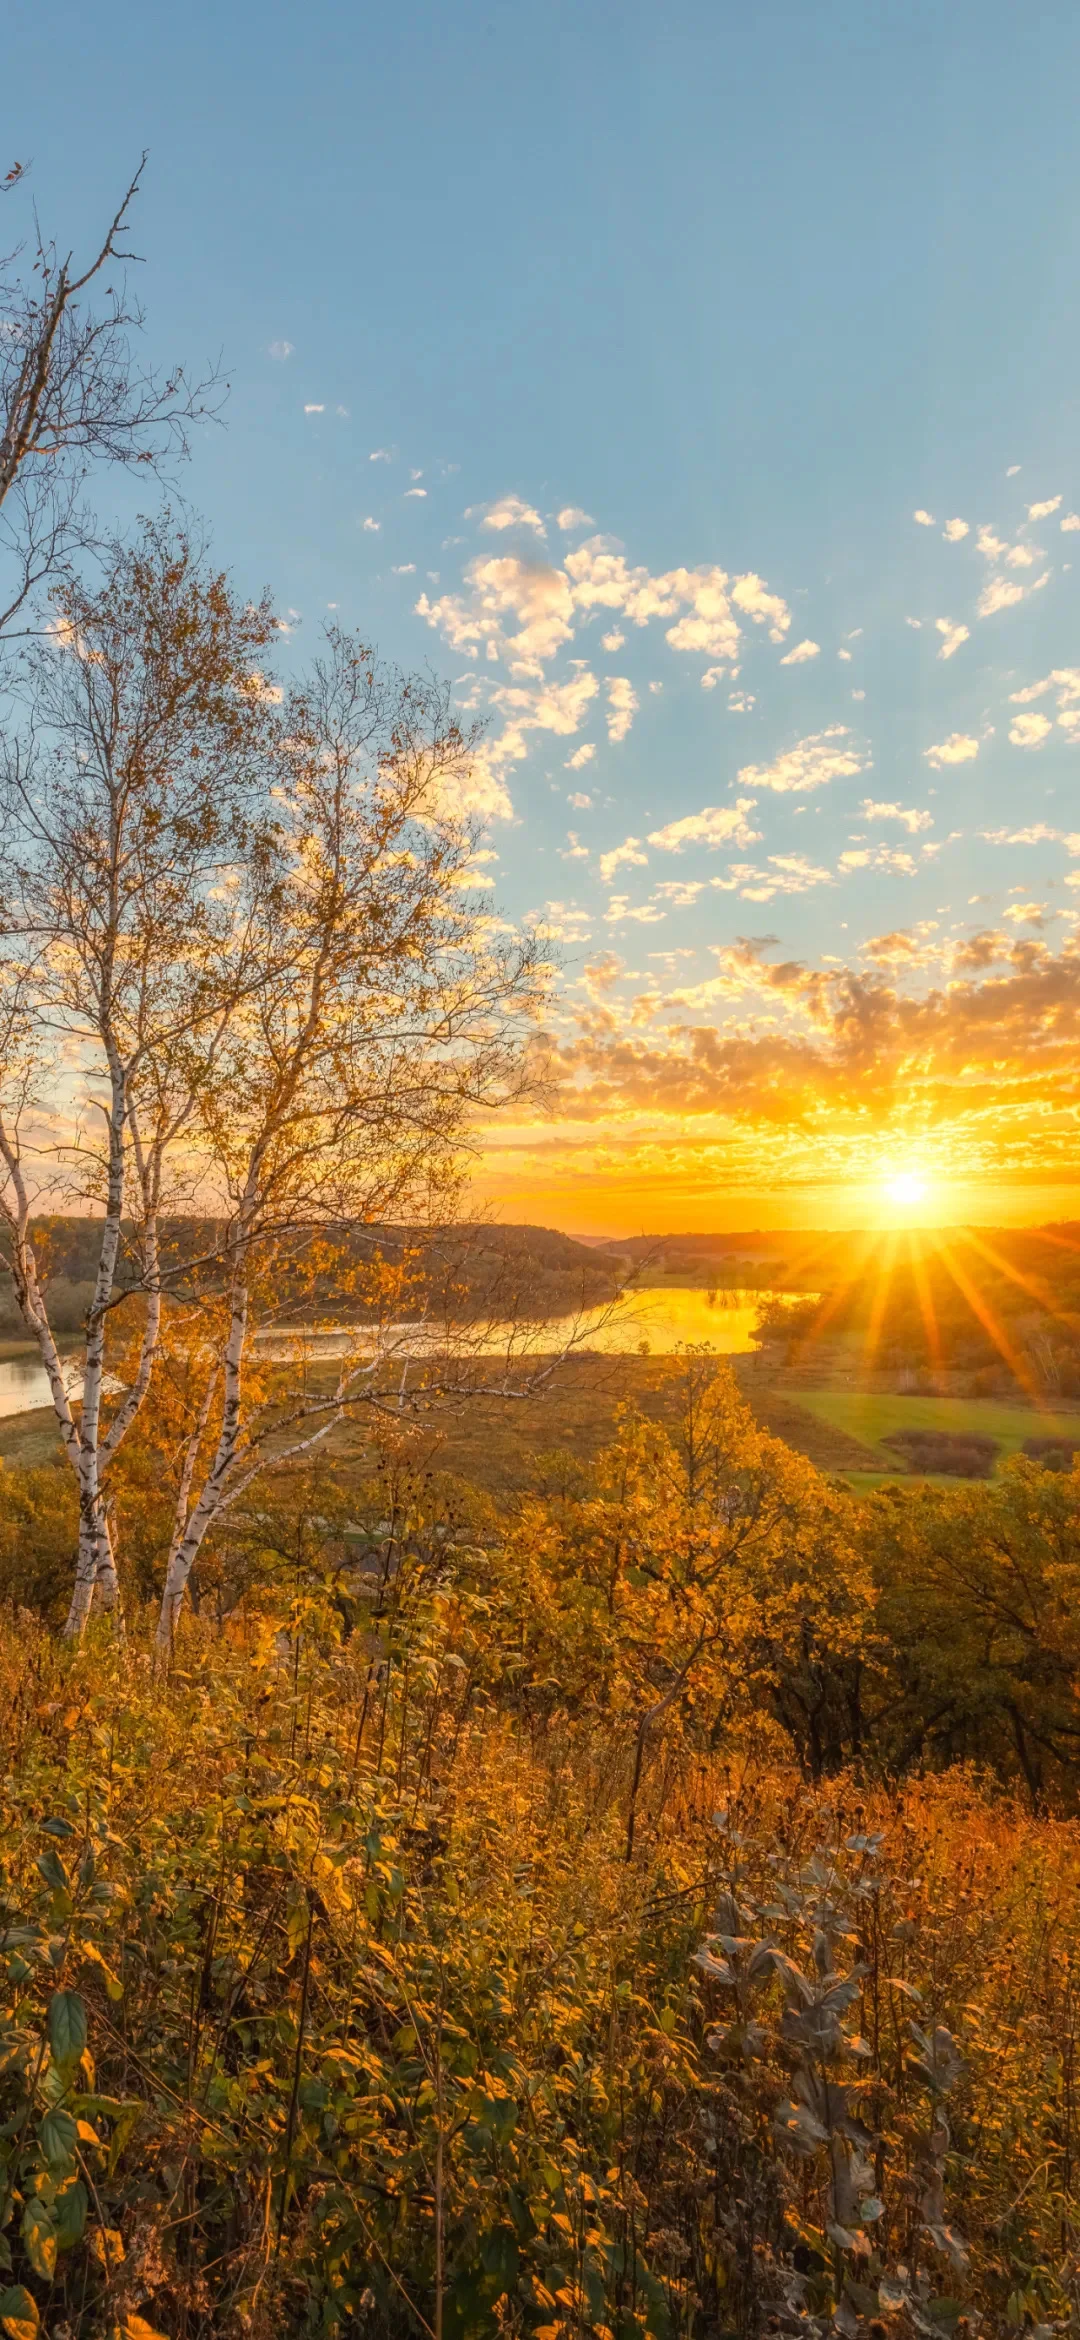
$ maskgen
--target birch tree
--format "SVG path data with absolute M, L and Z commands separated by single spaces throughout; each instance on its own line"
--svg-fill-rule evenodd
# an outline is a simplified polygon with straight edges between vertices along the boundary
M 79 1549 L 67 1632 L 80 1634 L 94 1600 L 118 1613 L 118 1576 L 108 1498 L 118 1452 L 154 1392 L 167 1310 L 174 1346 L 187 1322 L 198 1390 L 181 1471 L 160 1625 L 167 1643 L 198 1551 L 212 1525 L 259 1469 L 322 1438 L 357 1394 L 356 1374 L 335 1395 L 253 1414 L 245 1396 L 245 1367 L 259 1298 L 352 1241 L 356 1228 L 445 1211 L 474 1118 L 515 1092 L 539 973 L 535 948 L 499 931 L 470 887 L 477 831 L 465 812 L 475 737 L 461 732 L 441 686 L 384 671 L 358 643 L 334 634 L 308 685 L 285 694 L 263 671 L 275 628 L 268 606 L 244 604 L 185 540 L 148 525 L 136 547 L 116 550 L 96 592 L 69 581 L 55 598 L 55 626 L 25 665 L 21 713 L 4 756 L 2 811 L 11 845 L 0 908 L 5 977 L 0 1125 L 0 1213 L 18 1307 L 41 1356 L 80 1505 Z M 31 1227 L 46 1198 L 51 1206 L 94 1212 L 100 1238 L 78 1401 L 69 1392 Z M 111 1328 L 135 1312 L 139 1323 L 120 1389 L 109 1389 Z M 201 1226 L 201 1256 L 161 1235 L 187 1214 Z
M 187 452 L 189 427 L 216 412 L 223 387 L 215 371 L 191 380 L 180 366 L 161 374 L 141 364 L 137 346 L 144 315 L 128 291 L 127 270 L 138 262 L 129 234 L 145 163 L 145 155 L 107 225 L 81 261 L 44 235 L 34 214 L 27 237 L 0 260 L 0 638 L 31 613 L 36 595 L 96 541 L 97 531 L 84 497 L 91 472 L 103 466 L 154 468 Z M 0 190 L 14 205 L 22 200 L 27 172 L 16 162 L 0 184 Z

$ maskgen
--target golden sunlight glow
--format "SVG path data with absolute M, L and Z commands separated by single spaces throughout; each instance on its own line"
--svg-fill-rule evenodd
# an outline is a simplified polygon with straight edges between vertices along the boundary
M 917 1169 L 895 1173 L 887 1179 L 885 1185 L 886 1193 L 893 1202 L 905 1205 L 917 1204 L 926 1198 L 929 1181 Z

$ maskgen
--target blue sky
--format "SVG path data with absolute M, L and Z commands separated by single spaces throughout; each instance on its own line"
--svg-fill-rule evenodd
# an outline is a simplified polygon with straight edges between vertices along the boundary
M 489 719 L 487 876 L 507 917 L 545 916 L 566 961 L 558 1035 L 571 1095 L 592 1101 L 510 1147 L 492 1189 L 564 1221 L 648 1216 L 677 1141 L 683 1223 L 744 1209 L 755 1157 L 779 1208 L 818 1211 L 832 1179 L 873 1184 L 873 1147 L 1028 1207 L 1044 1171 L 1064 1190 L 1075 1171 L 1071 1091 L 1034 1160 L 1029 1095 L 1007 1144 L 981 1104 L 960 1147 L 941 1138 L 941 1083 L 916 1095 L 890 1047 L 891 1100 L 867 1152 L 848 1089 L 836 1164 L 838 1087 L 823 1078 L 805 1145 L 730 1057 L 708 1097 L 667 1078 L 707 1030 L 720 1045 L 778 1034 L 833 1065 L 846 1041 L 839 997 L 768 973 L 779 965 L 942 998 L 1012 982 L 1053 964 L 1032 1031 L 1048 1041 L 1080 896 L 1078 608 L 1080 515 L 1078 179 L 1070 97 L 1080 66 L 1080 16 L 1069 6 L 622 5 L 205 7 L 152 11 L 114 2 L 108 10 L 9 8 L 1 159 L 29 160 L 43 222 L 82 249 L 145 145 L 151 155 L 136 228 L 151 347 L 163 359 L 222 353 L 233 383 L 225 431 L 204 434 L 184 485 L 243 584 L 273 588 L 301 655 L 329 607 L 406 664 L 430 658 Z M 1008 1049 L 1027 1047 L 1010 994 Z M 580 1202 L 606 1180 L 618 1204 Z

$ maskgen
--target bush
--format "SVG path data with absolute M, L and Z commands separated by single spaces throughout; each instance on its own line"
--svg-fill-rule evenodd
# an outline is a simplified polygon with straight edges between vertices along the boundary
M 999 1440 L 971 1432 L 956 1433 L 929 1429 L 903 1429 L 885 1437 L 882 1443 L 905 1458 L 911 1471 L 919 1475 L 942 1474 L 966 1478 L 987 1479 L 991 1477 L 1000 1448 Z

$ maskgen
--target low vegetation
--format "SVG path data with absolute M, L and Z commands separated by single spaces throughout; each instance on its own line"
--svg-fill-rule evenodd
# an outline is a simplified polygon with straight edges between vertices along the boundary
M 4 1727 L 0 2318 L 16 2340 L 44 2331 L 193 2340 L 214 2334 L 677 2336 L 1075 2329 L 1079 1847 L 1076 1808 L 1080 1477 L 1021 1458 L 984 1485 L 892 1489 L 861 1503 L 755 1424 L 726 1370 L 694 1358 L 652 1372 L 657 1411 L 623 1410 L 598 1458 L 540 1450 L 530 1486 L 496 1495 L 431 1464 L 430 1441 L 405 1421 L 348 1458 L 324 1454 L 271 1478 L 202 1551 L 166 1680 L 152 1659 L 156 1488 L 136 1437 L 125 1450 L 126 1647 L 103 1618 L 76 1649 L 59 1641 L 75 1522 L 70 1472 L 0 1470 L 0 1716 Z

